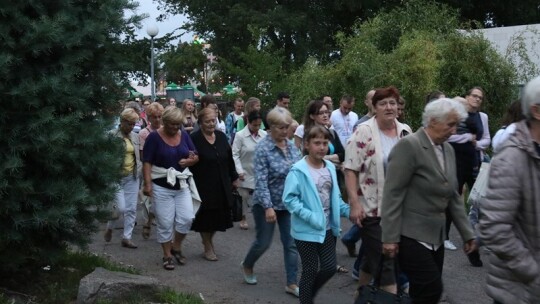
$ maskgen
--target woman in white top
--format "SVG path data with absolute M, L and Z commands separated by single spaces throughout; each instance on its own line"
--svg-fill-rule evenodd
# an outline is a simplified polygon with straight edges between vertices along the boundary
M 255 146 L 256 148 L 257 143 L 267 135 L 266 131 L 260 129 L 262 122 L 262 117 L 259 111 L 255 110 L 250 112 L 247 116 L 243 116 L 247 121 L 247 127 L 236 133 L 232 148 L 232 153 L 237 173 L 239 174 L 240 185 L 238 189 L 239 194 L 242 196 L 243 204 L 243 216 L 239 227 L 244 230 L 248 230 L 248 225 L 246 219 L 246 210 L 250 207 L 253 190 L 255 187 L 254 164 Z

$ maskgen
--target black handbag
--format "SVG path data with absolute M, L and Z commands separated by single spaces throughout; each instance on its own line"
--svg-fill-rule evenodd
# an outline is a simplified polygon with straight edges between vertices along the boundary
M 242 197 L 238 192 L 237 190 L 233 190 L 232 195 L 233 199 L 231 207 L 231 218 L 233 222 L 238 222 L 242 220 L 243 214 L 243 201 Z
M 412 304 L 412 300 L 410 299 L 409 295 L 404 292 L 398 288 L 398 293 L 394 294 L 386 291 L 380 288 L 380 278 L 382 273 L 384 256 L 382 256 L 379 265 L 378 273 L 374 277 L 374 282 L 372 285 L 368 285 L 360 286 L 357 291 L 358 296 L 353 304 Z M 398 260 L 394 259 L 395 265 L 394 269 L 395 271 L 396 281 L 397 283 L 398 271 L 398 266 L 397 261 Z

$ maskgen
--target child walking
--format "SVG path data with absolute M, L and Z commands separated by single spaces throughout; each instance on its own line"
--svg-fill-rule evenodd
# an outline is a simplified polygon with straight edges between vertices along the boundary
M 294 164 L 287 176 L 283 196 L 283 202 L 291 214 L 291 234 L 295 241 L 302 263 L 302 272 L 299 287 L 299 298 L 301 304 L 313 303 L 314 298 L 320 289 L 336 272 L 336 239 L 339 235 L 340 229 L 340 216 L 349 217 L 349 205 L 343 202 L 337 182 L 335 166 L 331 162 L 323 159 L 328 149 L 330 134 L 324 126 L 315 125 L 304 133 L 304 148 L 307 154 L 303 159 Z

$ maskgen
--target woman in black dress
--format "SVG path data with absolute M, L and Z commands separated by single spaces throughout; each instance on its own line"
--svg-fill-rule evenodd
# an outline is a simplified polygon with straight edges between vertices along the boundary
M 229 228 L 233 227 L 231 217 L 232 193 L 233 187 L 238 187 L 238 177 L 232 156 L 232 150 L 228 143 L 226 135 L 222 132 L 215 129 L 216 125 L 216 115 L 214 110 L 205 108 L 198 114 L 198 121 L 201 128 L 190 135 L 199 155 L 199 161 L 191 170 L 194 175 L 194 179 L 199 193 L 201 197 L 202 203 L 193 223 L 191 229 L 200 233 L 204 247 L 204 258 L 210 261 L 217 261 L 218 259 L 214 251 L 213 240 L 216 231 L 224 231 Z

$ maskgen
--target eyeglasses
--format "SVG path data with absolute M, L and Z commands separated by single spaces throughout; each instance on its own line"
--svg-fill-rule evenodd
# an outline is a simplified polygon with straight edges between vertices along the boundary
M 483 96 L 481 96 L 476 94 L 472 94 L 469 96 L 473 96 L 471 97 L 481 100 L 483 100 Z
M 321 111 L 316 114 L 322 116 L 324 115 L 328 115 L 331 113 L 328 111 Z

